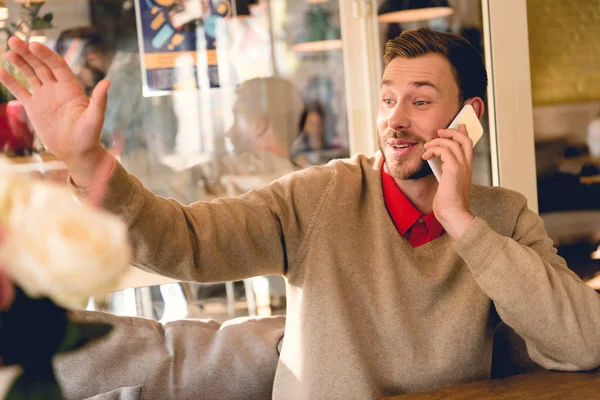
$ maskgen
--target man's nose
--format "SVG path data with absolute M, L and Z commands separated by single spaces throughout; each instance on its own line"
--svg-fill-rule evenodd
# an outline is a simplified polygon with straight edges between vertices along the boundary
M 410 124 L 410 121 L 408 115 L 408 111 L 403 103 L 399 102 L 391 111 L 388 118 L 388 125 L 392 130 L 397 131 L 408 128 Z

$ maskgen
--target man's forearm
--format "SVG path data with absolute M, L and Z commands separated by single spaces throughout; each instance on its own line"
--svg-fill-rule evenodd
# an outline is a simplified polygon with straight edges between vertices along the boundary
M 525 339 L 531 358 L 546 368 L 569 370 L 590 369 L 600 365 L 600 296 L 587 286 L 571 271 L 567 268 L 564 262 L 554 251 L 550 240 L 544 233 L 541 223 L 529 224 L 523 227 L 528 236 L 513 239 L 504 237 L 495 232 L 480 219 L 476 219 L 457 244 L 457 253 L 464 259 L 482 290 L 492 299 L 502 320 Z M 535 218 L 528 211 L 527 220 Z

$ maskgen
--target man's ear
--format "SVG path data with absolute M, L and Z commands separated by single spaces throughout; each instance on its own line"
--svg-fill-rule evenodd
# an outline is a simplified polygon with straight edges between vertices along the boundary
M 470 104 L 473 108 L 480 121 L 485 111 L 485 104 L 483 100 L 479 97 L 475 97 L 468 99 L 465 103 L 466 106 L 466 104 Z

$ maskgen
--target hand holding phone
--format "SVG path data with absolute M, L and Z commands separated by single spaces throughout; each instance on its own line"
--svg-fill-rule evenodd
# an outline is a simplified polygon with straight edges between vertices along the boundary
M 483 128 L 476 113 L 471 105 L 467 103 L 460 111 L 448 127 L 448 129 L 458 129 L 461 124 L 465 124 L 469 137 L 473 142 L 473 148 L 483 135 Z M 442 160 L 438 157 L 428 160 L 428 162 L 438 182 L 440 181 L 442 173 Z

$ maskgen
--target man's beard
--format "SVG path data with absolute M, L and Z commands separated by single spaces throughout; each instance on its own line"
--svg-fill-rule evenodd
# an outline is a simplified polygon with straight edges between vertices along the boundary
M 402 139 L 414 141 L 418 143 L 423 143 L 423 140 L 415 136 L 413 136 L 408 132 L 403 131 L 401 132 L 396 132 L 382 140 L 381 138 L 378 141 L 380 151 L 386 161 L 389 173 L 394 178 L 404 180 L 414 180 L 421 179 L 433 174 L 428 162 L 421 159 L 420 164 L 414 171 L 408 171 L 402 168 L 402 164 L 399 166 L 392 167 L 387 161 L 384 150 L 384 146 L 387 146 L 387 140 L 392 138 L 395 139 Z
M 421 162 L 421 167 L 417 171 L 412 174 L 411 174 L 405 179 L 410 180 L 415 180 L 424 178 L 432 174 L 433 174 L 433 172 L 428 162 L 424 161 Z

